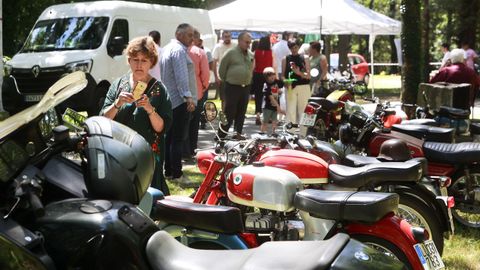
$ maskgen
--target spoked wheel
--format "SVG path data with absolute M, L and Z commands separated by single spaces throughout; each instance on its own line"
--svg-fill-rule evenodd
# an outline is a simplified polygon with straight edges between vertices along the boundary
M 463 173 L 457 177 L 454 178 L 454 181 L 448 189 L 449 195 L 454 197 L 455 201 L 455 206 L 452 210 L 452 214 L 457 221 L 466 226 L 476 228 L 480 228 L 480 199 L 476 199 L 475 197 L 480 195 L 480 168 L 474 168 L 470 170 L 470 183 L 467 183 L 467 177 Z M 468 192 L 467 184 L 471 186 Z
M 400 202 L 398 206 L 398 211 L 397 215 L 407 221 L 413 226 L 422 227 L 428 231 L 431 239 L 434 243 L 441 256 L 443 252 L 444 243 L 443 234 L 440 227 L 440 222 L 434 213 L 433 214 L 434 209 L 428 207 L 421 201 L 413 197 L 404 194 L 400 194 Z
M 378 251 L 396 260 L 401 261 L 405 265 L 406 269 L 412 270 L 413 268 L 405 254 L 394 244 L 384 239 L 369 235 L 351 235 L 352 238 L 356 239 L 361 242 L 368 246 L 373 248 Z

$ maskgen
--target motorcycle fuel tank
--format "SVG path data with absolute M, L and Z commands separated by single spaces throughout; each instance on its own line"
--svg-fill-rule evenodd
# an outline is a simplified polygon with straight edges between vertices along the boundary
M 228 197 L 232 202 L 243 205 L 278 211 L 286 212 L 294 210 L 293 202 L 295 193 L 302 189 L 303 184 L 294 173 L 281 169 L 267 166 L 259 162 L 252 165 L 239 167 L 233 170 L 228 179 L 227 184 L 227 191 Z
M 303 151 L 288 149 L 281 149 L 279 150 L 266 152 L 259 160 L 267 166 L 270 166 L 287 170 L 293 173 L 305 184 L 319 184 L 328 183 L 328 164 L 322 159 L 312 154 Z

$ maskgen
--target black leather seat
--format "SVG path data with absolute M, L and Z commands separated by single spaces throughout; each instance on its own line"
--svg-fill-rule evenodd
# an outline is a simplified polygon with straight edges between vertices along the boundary
M 296 193 L 294 204 L 297 209 L 308 212 L 314 217 L 331 220 L 346 221 L 355 221 L 373 223 L 379 220 L 389 213 L 397 210 L 399 199 L 398 194 L 392 193 L 362 192 L 353 192 L 331 191 L 307 189 Z
M 152 220 L 159 220 L 168 223 L 180 225 L 187 227 L 192 227 L 218 233 L 232 234 L 242 232 L 244 229 L 243 222 L 240 210 L 235 207 L 205 205 L 188 202 L 165 199 L 163 200 L 158 200 L 154 206 L 151 216 Z
M 330 111 L 335 110 L 339 107 L 339 103 L 338 100 L 331 100 L 321 97 L 310 97 L 308 101 L 309 102 L 314 102 L 320 105 L 322 110 L 325 111 Z
M 425 142 L 423 146 L 423 150 L 425 158 L 427 158 L 429 162 L 435 162 L 453 164 L 468 164 L 480 161 L 480 143 L 468 142 L 452 144 L 447 143 Z
M 355 167 L 359 167 L 371 164 L 377 164 L 383 162 L 389 162 L 391 161 L 379 160 L 379 159 L 375 157 L 365 156 L 353 154 L 350 154 L 345 157 L 344 162 L 345 165 Z M 418 162 L 422 163 L 423 170 L 424 174 L 427 173 L 428 169 L 428 162 L 426 158 L 420 157 L 418 158 L 413 158 L 409 160 L 405 161 L 406 162 Z
M 421 119 L 416 119 L 406 120 L 402 120 L 401 124 L 404 125 L 420 125 L 435 126 L 439 126 L 439 123 L 433 119 L 429 118 L 425 118 Z
M 417 138 L 426 140 L 427 141 L 432 141 L 449 143 L 453 143 L 455 133 L 455 129 L 450 128 L 446 128 L 436 127 L 424 125 L 412 125 L 396 124 L 392 126 L 392 130 L 413 136 Z
M 155 270 L 188 270 L 193 269 L 204 270 L 219 270 L 230 269 L 240 270 L 263 269 L 288 270 L 293 269 L 299 270 L 316 269 L 318 270 L 329 269 L 331 265 L 345 247 L 352 248 L 349 252 L 353 254 L 357 251 L 361 251 L 360 247 L 364 247 L 357 242 L 357 241 L 350 239 L 348 235 L 340 233 L 335 235 L 328 240 L 320 241 L 300 241 L 266 242 L 259 247 L 246 250 L 203 250 L 188 248 L 177 241 L 165 231 L 158 231 L 149 238 L 146 248 L 146 253 L 150 266 Z M 360 269 L 367 269 L 366 266 L 357 263 Z
M 329 166 L 329 182 L 337 186 L 357 189 L 363 187 L 375 187 L 382 183 L 393 182 L 418 182 L 423 175 L 423 166 L 421 162 L 383 162 L 379 163 L 370 164 L 360 167 L 351 167 L 343 165 L 333 164 Z
M 447 117 L 453 119 L 468 119 L 470 115 L 470 111 L 468 110 L 450 107 L 444 106 L 440 106 L 439 110 L 437 114 L 438 116 L 442 116 Z

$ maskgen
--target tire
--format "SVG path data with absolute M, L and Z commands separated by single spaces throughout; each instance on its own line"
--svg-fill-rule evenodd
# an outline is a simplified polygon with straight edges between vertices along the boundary
M 393 243 L 384 239 L 375 236 L 369 235 L 358 234 L 354 235 L 351 235 L 351 237 L 375 249 L 376 250 L 394 258 L 400 261 L 405 265 L 406 269 L 413 270 L 412 266 L 404 252 Z
M 367 87 L 370 79 L 370 75 L 367 73 L 366 75 L 365 73 L 363 80 L 362 80 L 365 84 Z
M 465 173 L 461 168 L 452 178 L 452 183 L 448 189 L 448 195 L 454 197 L 455 201 L 455 206 L 452 210 L 453 217 L 460 223 L 466 226 L 474 228 L 480 228 L 480 202 L 474 200 L 474 194 L 467 194 L 466 192 L 465 177 Z M 472 188 L 475 189 L 475 188 L 480 189 L 480 166 L 470 168 L 470 175 L 473 180 Z
M 428 230 L 430 238 L 434 242 L 438 252 L 442 255 L 444 246 L 444 242 L 443 233 L 440 224 L 440 222 L 434 212 L 434 209 L 425 204 L 422 200 L 410 195 L 404 194 L 400 194 L 400 202 L 399 202 L 397 215 L 408 221 L 412 226 L 419 226 L 424 228 Z

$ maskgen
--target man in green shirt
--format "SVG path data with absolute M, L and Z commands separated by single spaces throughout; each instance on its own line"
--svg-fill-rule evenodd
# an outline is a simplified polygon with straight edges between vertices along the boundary
M 223 138 L 227 135 L 224 131 L 227 131 L 235 120 L 234 129 L 236 133 L 235 139 L 242 139 L 242 132 L 245 119 L 245 115 L 248 104 L 254 63 L 253 53 L 249 50 L 252 39 L 251 35 L 247 32 L 242 32 L 238 37 L 238 45 L 234 48 L 230 49 L 224 56 L 220 64 L 219 71 L 220 79 L 225 83 L 225 107 L 224 112 L 227 119 L 227 125 L 221 125 L 221 130 L 218 131 L 219 138 Z

